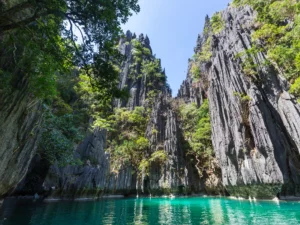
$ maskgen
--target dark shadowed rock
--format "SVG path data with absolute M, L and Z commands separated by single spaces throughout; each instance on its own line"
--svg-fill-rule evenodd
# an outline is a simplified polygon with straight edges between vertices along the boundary
M 37 99 L 27 93 L 26 84 L 24 84 L 22 89 L 16 90 L 12 93 L 5 93 L 0 90 L 0 197 L 12 191 L 23 178 L 26 174 L 31 161 L 37 149 L 37 143 L 40 136 L 39 133 L 39 128 L 41 120 L 41 104 L 37 100 Z

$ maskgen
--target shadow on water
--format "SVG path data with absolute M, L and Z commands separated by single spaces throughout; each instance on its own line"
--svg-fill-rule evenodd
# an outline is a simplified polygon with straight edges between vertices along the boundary
M 283 202 L 279 203 L 271 202 L 254 202 L 233 200 L 225 198 L 176 198 L 172 199 L 164 198 L 143 198 L 139 199 L 126 199 L 106 200 L 83 202 L 59 202 L 45 203 L 11 199 L 5 201 L 0 210 L 0 225 L 89 225 L 112 224 L 198 224 L 287 224 L 291 225 L 300 223 L 300 203 L 291 202 L 287 203 Z

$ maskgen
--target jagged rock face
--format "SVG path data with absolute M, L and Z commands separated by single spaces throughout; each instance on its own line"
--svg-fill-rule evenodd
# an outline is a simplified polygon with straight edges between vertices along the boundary
M 274 68 L 265 66 L 264 62 L 267 56 L 260 52 L 253 60 L 261 69 L 258 81 L 242 73 L 242 64 L 245 58 L 235 56 L 251 47 L 251 34 L 254 30 L 255 12 L 249 7 L 234 8 L 230 6 L 220 14 L 225 23 L 224 28 L 219 34 L 206 33 L 198 37 L 195 53 L 201 51 L 209 35 L 212 39 L 210 49 L 212 53 L 211 60 L 201 65 L 202 81 L 194 83 L 191 72 L 191 60 L 189 64 L 187 78 L 182 84 L 177 97 L 187 103 L 196 103 L 199 107 L 205 98 L 209 99 L 210 114 L 212 129 L 212 140 L 216 157 L 216 163 L 221 168 L 223 184 L 231 195 L 262 198 L 272 198 L 278 194 L 285 195 L 300 195 L 300 106 L 288 92 L 288 83 Z M 53 196 L 67 197 L 100 196 L 104 193 L 134 194 L 138 191 L 156 194 L 167 192 L 183 193 L 200 192 L 205 189 L 220 186 L 218 174 L 212 174 L 208 177 L 201 179 L 187 156 L 183 146 L 184 142 L 179 121 L 172 105 L 173 101 L 169 90 L 162 85 L 156 87 L 159 94 L 154 103 L 145 136 L 150 140 L 149 155 L 156 151 L 164 150 L 168 159 L 162 164 L 152 162 L 148 176 L 144 175 L 141 182 L 131 167 L 122 168 L 117 175 L 110 172 L 110 156 L 105 152 L 106 138 L 106 131 L 96 129 L 93 134 L 89 134 L 76 151 L 76 156 L 84 162 L 84 166 L 51 167 L 43 184 L 44 190 L 50 191 Z M 30 135 L 32 131 L 37 133 L 35 126 L 40 121 L 39 104 L 32 105 L 33 98 L 20 91 L 10 96 L 0 95 L 0 151 L 2 162 L 0 168 L 0 196 L 14 188 L 26 173 L 30 162 L 35 152 L 38 135 Z M 126 37 L 120 41 L 119 49 L 127 58 L 121 68 L 120 81 L 120 88 L 128 88 L 130 98 L 126 101 L 115 101 L 115 106 L 133 109 L 137 106 L 148 106 L 147 95 L 152 89 L 147 86 L 147 74 L 142 74 L 141 65 L 134 57 L 132 40 L 138 38 L 128 31 Z M 141 35 L 138 39 L 144 48 L 151 50 L 149 39 Z M 209 18 L 207 16 L 205 27 L 210 30 Z M 146 58 L 151 56 L 141 55 Z
M 53 197 L 71 198 L 82 197 L 100 197 L 104 194 L 149 194 L 156 195 L 172 193 L 185 194 L 205 192 L 212 193 L 220 193 L 219 191 L 215 192 L 215 188 L 219 183 L 219 177 L 200 178 L 195 166 L 191 163 L 191 158 L 187 156 L 187 151 L 183 146 L 185 142 L 181 128 L 180 122 L 173 104 L 176 104 L 168 87 L 160 84 L 154 86 L 158 94 L 153 104 L 149 121 L 145 135 L 148 139 L 150 143 L 150 147 L 149 152 L 145 152 L 146 155 L 150 155 L 156 151 L 162 150 L 166 153 L 167 159 L 165 163 L 151 162 L 148 176 L 143 173 L 142 177 L 137 176 L 137 172 L 129 166 L 123 168 L 115 174 L 111 172 L 110 165 L 110 155 L 105 152 L 106 144 L 106 131 L 97 129 L 93 133 L 88 135 L 85 139 L 78 147 L 75 155 L 85 164 L 82 166 L 69 166 L 61 168 L 55 166 L 51 166 L 46 177 L 38 180 L 44 180 L 42 183 L 42 190 Z M 131 110 L 138 106 L 150 107 L 147 101 L 148 93 L 154 88 L 150 88 L 146 85 L 150 77 L 145 74 L 138 76 L 141 72 L 141 66 L 132 55 L 133 47 L 132 39 L 135 39 L 131 33 L 127 31 L 127 38 L 120 41 L 120 52 L 128 57 L 123 65 L 120 77 L 120 88 L 128 87 L 130 97 L 128 101 L 115 101 L 116 107 L 126 107 Z M 190 103 L 194 102 L 201 106 L 205 94 L 200 84 L 194 84 L 189 71 L 187 78 L 178 94 L 178 98 L 184 99 L 185 103 Z M 139 39 L 143 46 L 151 50 L 149 39 L 145 38 L 141 35 Z M 40 192 L 41 188 L 36 187 L 31 190 L 33 192 Z M 18 188 L 24 192 L 27 185 Z M 150 61 L 154 58 L 146 58 Z M 24 184 L 29 183 L 24 180 Z
M 231 194 L 236 195 L 260 197 L 274 197 L 277 193 L 293 195 L 299 195 L 300 161 L 299 162 L 300 106 L 292 96 L 287 92 L 288 88 L 286 80 L 272 68 L 263 66 L 266 56 L 260 52 L 254 60 L 262 69 L 259 80 L 255 81 L 243 74 L 241 67 L 242 59 L 235 59 L 237 54 L 251 48 L 251 34 L 254 30 L 253 26 L 255 19 L 255 14 L 250 7 L 235 8 L 230 6 L 222 13 L 222 17 L 225 22 L 225 28 L 218 34 L 213 36 L 211 45 L 212 57 L 206 72 L 209 82 L 208 95 L 212 127 L 212 137 L 214 149 L 222 170 L 222 177 L 223 183 Z M 245 103 L 237 93 L 245 94 L 250 97 L 249 102 Z
M 81 197 L 100 197 L 105 193 L 116 193 L 123 194 L 130 193 L 134 187 L 132 187 L 133 179 L 131 168 L 124 168 L 117 174 L 110 173 L 110 158 L 109 154 L 105 152 L 106 142 L 106 131 L 97 129 L 92 134 L 88 135 L 78 147 L 76 151 L 77 156 L 86 164 L 82 166 L 69 166 L 60 168 L 56 166 L 51 166 L 43 185 L 44 190 L 48 191 L 52 197 L 72 198 Z
M 189 61 L 187 77 L 186 78 L 181 85 L 179 90 L 178 91 L 177 98 L 182 99 L 186 102 L 184 103 L 196 103 L 199 107 L 203 102 L 203 98 L 205 94 L 203 90 L 205 89 L 201 88 L 201 87 L 200 83 L 193 83 L 193 80 L 191 72 L 191 68 L 192 64 L 191 61 Z
M 0 197 L 8 193 L 14 189 L 22 178 L 26 175 L 30 162 L 36 152 L 38 139 L 39 139 L 39 127 L 41 120 L 41 104 L 33 97 L 28 94 L 26 90 L 26 85 L 22 85 L 24 88 L 17 90 L 9 94 L 0 90 L 0 159 L 1 157 L 0 166 Z
M 196 103 L 198 107 L 199 106 L 203 103 L 203 99 L 207 97 L 206 94 L 207 89 L 203 83 L 204 82 L 195 82 L 195 79 L 193 78 L 191 70 L 192 66 L 192 61 L 193 60 L 189 59 L 188 64 L 188 70 L 186 78 L 182 83 L 178 91 L 177 98 L 184 100 L 185 103 Z M 208 37 L 208 33 L 204 32 L 202 35 L 198 35 L 196 47 L 194 48 L 194 52 L 196 53 L 200 51 L 204 43 Z M 210 24 L 210 19 L 207 15 L 205 19 L 205 23 L 204 27 L 209 30 Z
M 166 162 L 162 163 L 153 162 L 150 167 L 149 175 L 144 175 L 141 177 L 137 177 L 137 173 L 130 166 L 121 169 L 117 174 L 112 173 L 110 169 L 110 158 L 108 153 L 105 153 L 106 133 L 104 130 L 95 130 L 93 134 L 88 135 L 80 146 L 76 150 L 77 156 L 86 164 L 83 166 L 68 166 L 63 168 L 59 168 L 55 166 L 51 167 L 43 185 L 45 190 L 50 191 L 51 196 L 71 198 L 78 197 L 101 197 L 102 194 L 151 194 L 155 195 L 171 193 L 185 194 L 190 193 L 198 193 L 204 190 L 204 182 L 200 178 L 194 166 L 190 164 L 185 151 L 182 145 L 183 141 L 182 133 L 176 113 L 173 109 L 172 105 L 173 101 L 170 90 L 162 85 L 158 84 L 155 88 L 158 93 L 154 103 L 145 135 L 150 141 L 150 150 L 144 153 L 150 155 L 154 152 L 161 150 L 165 151 L 167 158 Z M 121 53 L 125 55 L 127 60 L 122 66 L 122 70 L 120 76 L 120 88 L 128 87 L 130 97 L 128 101 L 115 101 L 116 107 L 126 107 L 131 110 L 138 106 L 150 107 L 147 103 L 147 99 L 149 91 L 154 90 L 146 85 L 149 79 L 146 73 L 138 77 L 136 76 L 142 73 L 141 66 L 132 55 L 133 49 L 133 45 L 132 40 L 136 38 L 131 32 L 127 32 L 126 38 L 121 40 L 119 45 Z M 195 88 L 189 87 L 192 94 L 188 96 L 185 91 L 183 95 L 191 101 L 201 103 L 201 97 Z M 140 35 L 139 40 L 143 47 L 151 50 L 149 39 Z M 149 62 L 154 59 L 148 58 Z
M 189 166 L 185 150 L 182 145 L 183 139 L 177 116 L 172 106 L 173 100 L 170 95 L 161 94 L 157 99 L 152 111 L 149 123 L 147 128 L 146 135 L 150 141 L 151 153 L 160 150 L 164 150 L 167 156 L 167 160 L 163 165 L 155 164 L 151 166 L 147 188 L 153 193 L 158 192 L 158 193 L 169 192 L 183 194 L 191 191 L 198 192 L 203 190 L 201 184 L 200 179 L 194 168 Z M 153 132 L 153 130 L 157 130 L 158 132 Z
M 59 168 L 56 166 L 51 166 L 43 184 L 43 189 L 53 197 L 73 198 L 78 197 L 101 197 L 102 194 L 137 194 L 141 187 L 135 170 L 129 166 L 124 167 L 116 173 L 112 172 L 110 166 L 111 161 L 109 153 L 105 153 L 106 147 L 106 131 L 96 129 L 93 134 L 88 135 L 85 139 L 79 146 L 76 151 L 76 157 L 86 164 L 83 166 L 70 166 Z M 119 45 L 119 49 L 122 54 L 127 57 L 121 68 L 119 89 L 128 88 L 129 100 L 115 100 L 115 107 L 125 107 L 131 111 L 137 106 L 151 107 L 148 100 L 148 93 L 153 90 L 165 97 L 170 98 L 171 94 L 169 89 L 165 87 L 165 84 L 147 73 L 142 71 L 142 64 L 140 60 L 144 60 L 150 63 L 156 60 L 152 55 L 152 51 L 150 46 L 150 42 L 147 36 L 140 35 L 138 39 L 137 37 L 128 31 L 125 38 L 121 39 Z M 138 58 L 133 53 L 138 50 L 143 52 Z M 168 177 L 168 181 L 175 182 L 175 178 L 172 174 L 172 177 Z M 148 49 L 150 53 L 144 54 L 145 49 Z M 156 71 L 164 75 L 164 71 Z M 160 66 L 160 60 L 157 66 L 159 70 Z M 165 130 L 165 127 L 160 128 Z
M 134 48 L 132 41 L 137 39 L 141 43 L 142 47 L 149 49 L 152 55 L 152 50 L 150 46 L 150 41 L 148 37 L 141 34 L 138 39 L 135 34 L 133 34 L 129 31 L 126 32 L 126 38 L 122 38 L 119 43 L 119 49 L 121 53 L 126 57 L 126 61 L 121 65 L 120 81 L 119 88 L 124 90 L 124 88 L 128 89 L 129 95 L 130 96 L 128 100 L 116 100 L 115 104 L 117 108 L 124 107 L 131 109 L 134 109 L 135 106 L 144 106 L 146 102 L 147 94 L 149 90 L 146 84 L 147 82 L 147 77 L 144 73 L 143 75 L 141 69 L 141 64 L 135 61 L 134 57 L 132 53 Z M 150 60 L 150 56 L 143 55 L 142 57 Z M 137 78 L 138 74 L 142 74 L 141 78 Z

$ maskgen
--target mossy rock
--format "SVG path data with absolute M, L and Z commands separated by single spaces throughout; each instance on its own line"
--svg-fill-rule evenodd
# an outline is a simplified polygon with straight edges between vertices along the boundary
M 257 199 L 272 199 L 278 196 L 281 191 L 282 185 L 283 184 L 262 184 L 260 185 L 250 185 L 230 186 L 226 186 L 226 189 L 230 195 L 231 196 L 237 197 L 241 197 L 247 199 L 250 197 L 253 198 L 253 197 Z

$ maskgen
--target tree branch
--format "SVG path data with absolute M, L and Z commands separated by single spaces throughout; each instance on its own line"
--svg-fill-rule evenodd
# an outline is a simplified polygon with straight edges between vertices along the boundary
M 71 34 L 71 40 L 74 47 L 76 51 L 76 52 L 82 61 L 84 65 L 84 68 L 88 76 L 91 77 L 91 74 L 89 73 L 88 66 L 86 63 L 86 62 L 79 50 L 76 44 L 74 39 L 73 26 L 73 21 L 69 18 L 67 17 L 68 20 L 70 24 L 70 28 L 69 30 Z
M 2 14 L 1 17 L 7 15 L 7 14 L 10 15 L 16 14 L 17 12 L 30 8 L 34 7 L 34 5 L 32 3 L 28 2 L 24 2 L 19 4 L 18 4 L 1 13 Z

